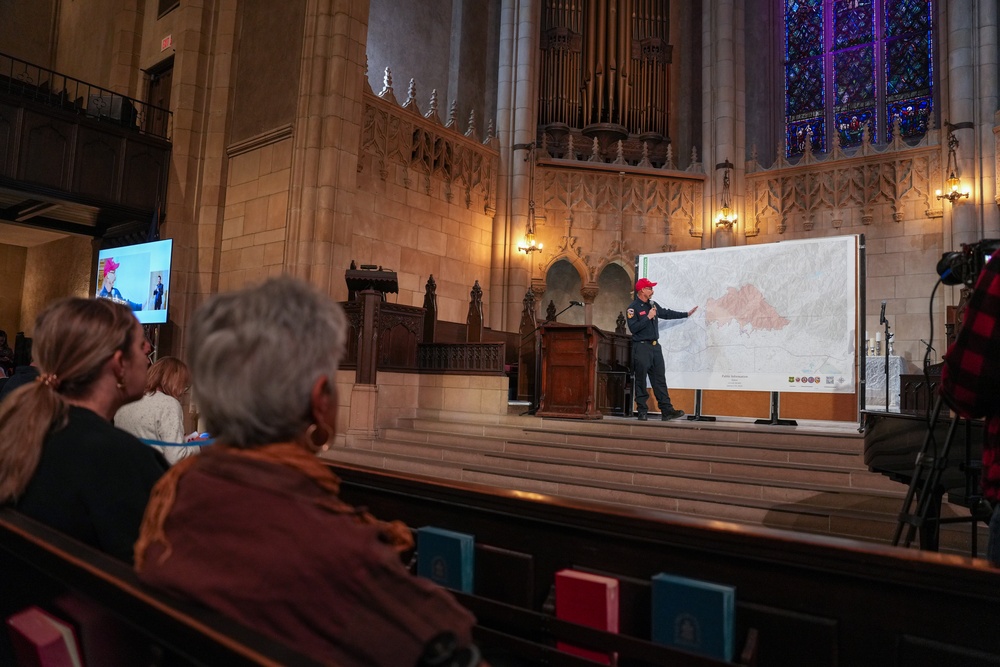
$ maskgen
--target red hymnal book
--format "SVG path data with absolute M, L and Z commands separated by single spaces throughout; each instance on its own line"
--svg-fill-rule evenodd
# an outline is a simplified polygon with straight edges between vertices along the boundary
M 19 667 L 82 667 L 80 652 L 73 627 L 37 607 L 32 606 L 6 619 Z
M 617 633 L 619 629 L 619 581 L 613 578 L 566 569 L 556 573 L 556 617 L 562 620 L 609 632 Z M 562 651 L 608 665 L 612 664 L 615 655 L 581 648 L 558 642 L 556 647 Z

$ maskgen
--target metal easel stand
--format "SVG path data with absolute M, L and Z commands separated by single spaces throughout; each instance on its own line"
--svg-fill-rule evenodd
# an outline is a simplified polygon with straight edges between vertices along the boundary
M 695 393 L 694 414 L 686 416 L 688 420 L 697 421 L 716 421 L 716 416 L 706 416 L 702 414 L 702 389 L 696 389 Z
M 753 423 L 760 425 L 770 425 L 797 426 L 797 421 L 788 419 L 781 419 L 778 417 L 779 413 L 779 396 L 778 392 L 771 391 L 770 396 L 771 400 L 770 405 L 770 419 L 758 419 Z

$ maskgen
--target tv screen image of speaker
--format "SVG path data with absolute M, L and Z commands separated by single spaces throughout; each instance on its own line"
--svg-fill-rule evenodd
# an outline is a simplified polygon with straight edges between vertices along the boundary
M 172 239 L 101 250 L 98 257 L 96 297 L 115 300 L 128 306 L 142 324 L 161 324 L 167 321 L 170 291 Z

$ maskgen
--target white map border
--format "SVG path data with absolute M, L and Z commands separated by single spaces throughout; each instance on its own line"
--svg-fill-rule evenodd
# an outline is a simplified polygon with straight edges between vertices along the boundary
M 658 283 L 653 299 L 662 307 L 684 312 L 697 305 L 700 309 L 689 319 L 661 322 L 660 339 L 666 366 L 666 381 L 670 388 L 823 393 L 852 393 L 856 391 L 857 313 L 859 282 L 859 235 L 851 235 L 817 239 L 787 241 L 758 245 L 641 255 L 637 259 L 638 275 Z M 779 328 L 755 327 L 745 313 L 734 313 L 726 325 L 705 318 L 719 315 L 720 301 L 729 293 L 728 305 L 747 305 L 733 294 L 758 296 L 780 317 Z

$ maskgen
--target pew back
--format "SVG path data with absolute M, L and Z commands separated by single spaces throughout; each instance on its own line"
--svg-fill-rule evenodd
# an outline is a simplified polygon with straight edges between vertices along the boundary
M 1000 572 L 982 560 L 691 518 L 464 483 L 445 481 L 338 464 L 332 467 L 342 479 L 342 496 L 347 502 L 367 507 L 377 516 L 400 519 L 415 527 L 430 525 L 476 535 L 477 596 L 486 609 L 492 599 L 543 614 L 551 608 L 550 589 L 556 571 L 569 567 L 617 576 L 622 582 L 622 632 L 644 640 L 649 638 L 649 578 L 662 571 L 736 587 L 736 652 L 754 635 L 758 665 L 876 666 L 891 665 L 995 665 L 1000 663 L 1000 634 L 985 630 L 984 619 L 994 618 L 1000 605 Z M 484 631 L 502 623 L 501 615 L 478 619 Z
M 181 666 L 226 665 L 276 665 L 309 666 L 318 664 L 288 647 L 264 637 L 229 618 L 203 608 L 151 590 L 141 584 L 129 566 L 7 508 L 0 508 L 0 612 L 4 619 L 33 604 L 76 626 L 86 664 L 107 666 L 140 664 Z M 5 628 L 0 639 L 0 664 L 15 664 Z

